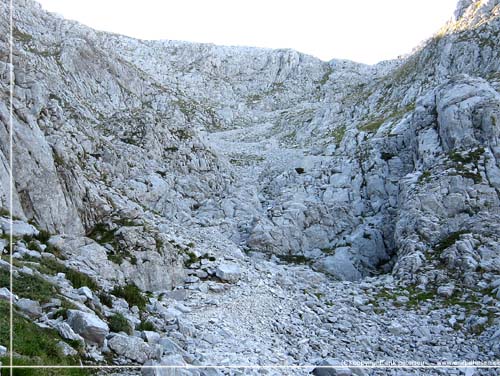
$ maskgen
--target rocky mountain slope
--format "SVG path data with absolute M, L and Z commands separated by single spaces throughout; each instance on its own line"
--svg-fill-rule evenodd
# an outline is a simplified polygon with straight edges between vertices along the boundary
M 13 214 L 15 219 L 12 245 L 9 224 L 9 25 L 7 17 L 0 18 L 0 195 L 2 312 L 7 313 L 9 252 L 13 251 L 17 361 L 26 363 L 123 364 L 204 365 L 308 365 L 301 369 L 267 369 L 272 374 L 308 374 L 315 366 L 350 361 L 490 361 L 498 359 L 500 272 L 500 55 L 500 5 L 498 0 L 460 0 L 453 19 L 408 57 L 371 66 L 340 60 L 325 62 L 294 51 L 219 46 L 169 41 L 144 41 L 97 31 L 46 12 L 33 0 L 16 0 L 14 10 Z M 142 374 L 241 374 L 238 369 L 143 370 Z M 354 368 L 328 372 L 366 374 L 401 374 L 399 370 L 363 370 Z M 39 330 L 37 351 L 23 336 Z M 7 330 L 2 326 L 0 345 L 7 345 Z M 8 1 L 0 1 L 1 13 L 8 15 Z M 429 372 L 458 374 L 450 369 Z

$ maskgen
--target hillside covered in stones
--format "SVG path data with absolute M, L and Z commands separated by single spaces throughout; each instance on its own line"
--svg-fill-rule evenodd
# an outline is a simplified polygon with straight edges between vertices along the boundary
M 498 361 L 500 352 L 500 1 L 496 0 L 460 0 L 452 20 L 405 58 L 369 66 L 345 60 L 322 61 L 292 50 L 275 50 L 168 41 L 146 41 L 97 31 L 44 11 L 34 0 L 15 0 L 13 18 L 13 212 L 9 214 L 9 103 L 10 78 L 8 1 L 0 0 L 0 248 L 4 250 L 0 262 L 0 361 L 8 364 L 8 303 L 14 301 L 14 357 L 17 364 L 136 365 L 136 370 L 116 370 L 115 374 L 171 375 L 308 374 L 324 375 L 495 374 L 493 369 L 454 369 L 416 370 L 343 368 L 326 370 L 314 367 L 347 362 L 409 362 Z M 301 366 L 305 368 L 257 370 L 230 368 L 236 365 Z M 194 365 L 197 369 L 141 369 L 142 365 Z M 49 370 L 49 374 L 94 374 L 95 370 Z M 8 290 L 11 255 L 14 281 L 13 291 Z

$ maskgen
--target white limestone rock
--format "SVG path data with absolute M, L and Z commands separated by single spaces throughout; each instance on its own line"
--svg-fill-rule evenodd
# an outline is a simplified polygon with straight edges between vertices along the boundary
M 142 364 L 151 359 L 159 359 L 161 355 L 161 351 L 157 347 L 148 345 L 141 338 L 119 334 L 116 334 L 107 342 L 110 349 L 111 349 L 117 354 L 125 357 L 131 360 Z
M 11 301 L 11 298 L 14 302 L 17 298 L 16 296 L 11 293 L 7 287 L 3 287 L 1 288 L 0 289 L 0 300 L 9 301 Z
M 216 276 L 222 280 L 227 282 L 234 283 L 238 281 L 241 277 L 241 271 L 240 267 L 236 264 L 232 264 L 226 263 L 218 266 L 216 270 Z
M 102 346 L 106 337 L 109 332 L 109 328 L 107 324 L 94 314 L 75 310 L 68 310 L 68 317 L 67 322 L 74 332 L 82 336 L 86 340 L 97 345 Z
M 32 225 L 22 221 L 18 220 L 12 220 L 12 237 L 22 238 L 24 236 L 32 237 L 38 235 L 39 231 Z M 0 217 L 0 226 L 4 233 L 10 235 L 11 233 L 11 224 L 9 219 L 7 218 Z
M 19 309 L 19 310 L 33 319 L 39 318 L 42 314 L 42 309 L 38 301 L 24 298 L 20 298 L 14 302 L 15 307 Z
M 71 327 L 65 322 L 60 322 L 55 327 L 61 337 L 65 339 L 71 340 L 75 340 L 81 342 L 85 341 L 84 340 L 80 335 L 75 333 Z
M 78 354 L 77 350 L 76 350 L 64 341 L 59 341 L 56 346 L 59 348 L 63 356 L 74 356 Z

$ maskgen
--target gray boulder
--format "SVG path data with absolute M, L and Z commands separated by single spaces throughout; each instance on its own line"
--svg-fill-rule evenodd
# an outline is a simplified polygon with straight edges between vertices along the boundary
M 107 324 L 94 314 L 89 313 L 76 310 L 68 310 L 68 323 L 74 331 L 76 333 L 82 336 L 85 340 L 102 346 L 106 337 L 109 332 L 109 328 Z
M 4 287 L 3 287 L 1 288 L 0 289 L 0 300 L 3 300 L 10 301 L 12 296 L 12 299 L 15 299 L 15 296 L 12 295 L 8 288 Z
M 29 299 L 21 298 L 14 303 L 15 306 L 20 310 L 31 318 L 35 319 L 40 317 L 43 314 L 42 309 L 39 303 L 39 302 Z
M 191 371 L 184 368 L 187 365 L 182 356 L 178 355 L 170 355 L 161 358 L 161 361 L 157 362 L 153 361 L 149 361 L 143 365 L 147 366 L 141 369 L 142 376 L 183 376 L 194 375 Z M 161 366 L 168 366 L 168 368 L 161 368 Z
M 362 275 L 358 269 L 354 266 L 354 257 L 349 247 L 341 247 L 336 249 L 334 254 L 326 257 L 318 261 L 314 264 L 315 269 L 331 275 L 341 280 L 355 281 L 361 279 Z
M 161 345 L 165 354 L 182 354 L 184 351 L 179 345 L 170 339 L 166 337 L 162 337 L 164 338 L 159 339 L 158 343 Z
M 159 342 L 160 340 L 160 334 L 156 332 L 152 331 L 142 331 L 141 335 L 144 340 L 149 344 L 155 344 Z
M 222 264 L 217 267 L 216 272 L 216 276 L 222 280 L 228 282 L 234 283 L 238 281 L 241 277 L 241 272 L 240 267 L 236 264 L 232 264 L 226 263 L 228 264 Z
M 73 356 L 78 354 L 78 353 L 75 349 L 65 342 L 63 341 L 59 341 L 56 346 L 60 349 L 61 353 L 65 356 Z
M 55 327 L 61 337 L 69 340 L 84 341 L 82 337 L 78 334 L 76 334 L 70 326 L 65 322 L 60 322 Z
M 20 238 L 20 237 L 27 236 L 31 237 L 39 234 L 39 231 L 33 226 L 25 222 L 18 220 L 12 220 L 12 236 Z M 0 224 L 1 228 L 5 234 L 11 234 L 10 220 L 2 217 L 0 217 Z
M 161 348 L 155 346 L 151 346 L 144 342 L 141 338 L 119 334 L 117 334 L 107 341 L 108 345 L 111 350 L 112 350 L 117 354 L 139 363 L 143 363 L 150 359 L 159 359 L 161 356 Z

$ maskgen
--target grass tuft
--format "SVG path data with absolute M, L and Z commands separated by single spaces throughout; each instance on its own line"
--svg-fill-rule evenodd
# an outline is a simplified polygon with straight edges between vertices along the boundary
M 129 284 L 124 286 L 115 286 L 110 293 L 116 296 L 125 299 L 130 306 L 137 306 L 139 309 L 144 310 L 147 302 L 146 298 L 143 295 L 140 289 L 136 285 L 132 284 Z
M 115 313 L 110 317 L 108 322 L 110 330 L 113 332 L 124 332 L 129 335 L 133 334 L 132 333 L 132 328 L 130 324 L 126 318 L 120 313 Z

